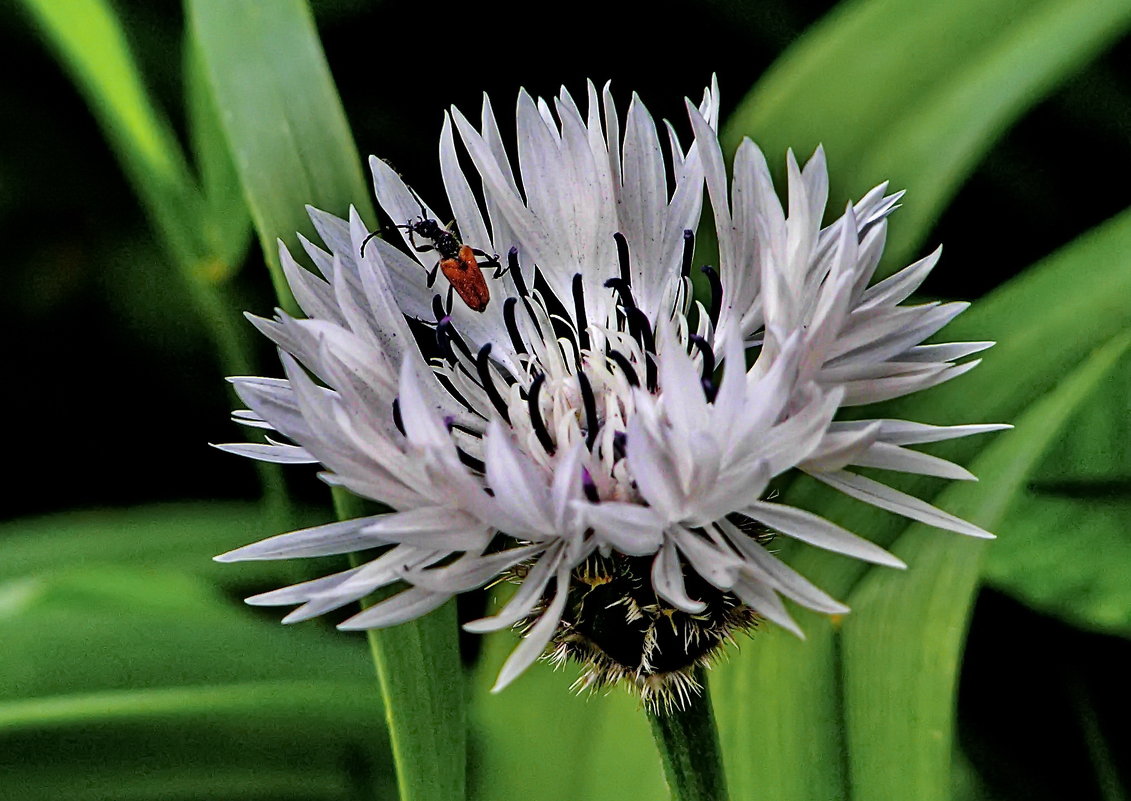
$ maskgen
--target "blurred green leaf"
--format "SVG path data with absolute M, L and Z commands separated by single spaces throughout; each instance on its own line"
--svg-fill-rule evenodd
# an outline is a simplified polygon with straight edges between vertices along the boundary
M 961 652 L 984 549 L 994 545 L 913 524 L 896 541 L 890 550 L 910 565 L 908 572 L 871 570 L 846 599 L 856 612 L 845 619 L 842 636 L 843 685 L 852 798 L 861 801 L 912 798 L 922 801 L 949 799 L 953 737 L 953 710 Z M 1131 343 L 1131 331 L 1111 341 L 1068 373 L 1056 387 L 1032 404 L 1016 419 L 1017 429 L 997 438 L 971 465 L 973 473 L 989 478 L 986 487 L 968 483 L 950 485 L 937 499 L 944 507 L 985 528 L 996 529 L 1074 410 L 1099 386 Z
M 980 368 L 956 381 L 867 411 L 870 416 L 917 420 L 939 424 L 1010 421 L 1021 416 L 1029 404 L 1047 393 L 1096 349 L 1131 329 L 1131 258 L 1131 212 L 1126 212 L 1038 264 L 978 303 L 944 331 L 947 340 L 995 338 L 1000 342 Z M 732 789 L 737 798 L 760 791 L 768 799 L 842 798 L 849 781 L 844 753 L 840 642 L 832 622 L 802 611 L 799 619 L 809 638 L 804 643 L 778 631 L 757 634 L 754 644 L 741 650 L 732 663 L 718 668 L 712 684 Z M 890 545 L 905 528 L 905 521 L 833 492 L 813 481 L 801 480 L 788 489 L 787 501 L 821 514 L 884 545 Z M 782 550 L 796 569 L 836 596 L 846 597 L 871 569 L 862 563 L 822 552 L 783 545 Z M 975 437 L 934 447 L 933 452 L 966 464 L 994 438 Z M 890 484 L 928 499 L 938 493 L 938 480 L 893 476 Z M 908 576 L 928 575 L 935 569 L 930 557 L 912 561 Z M 870 669 L 887 672 L 889 664 L 876 655 Z M 989 488 L 997 477 L 985 476 Z
M 162 242 L 172 257 L 195 309 L 205 322 L 218 352 L 218 361 L 230 376 L 253 373 L 244 325 L 223 295 L 221 283 L 232 271 L 231 260 L 241 256 L 245 211 L 221 197 L 226 179 L 212 140 L 208 102 L 198 91 L 193 95 L 189 116 L 194 140 L 205 159 L 202 169 L 209 184 L 209 195 L 203 196 L 167 119 L 150 98 L 113 7 L 105 0 L 21 0 L 25 9 L 72 76 L 109 141 Z M 265 504 L 280 525 L 291 516 L 278 466 L 264 463 L 256 466 L 264 488 Z M 215 223 L 219 214 L 226 222 Z
M 293 563 L 253 562 L 236 569 L 213 562 L 212 556 L 259 539 L 267 529 L 262 508 L 249 503 L 227 502 L 197 502 L 153 505 L 116 510 L 89 510 L 22 519 L 0 524 L 0 547 L 5 557 L 0 563 L 0 581 L 32 576 L 66 567 L 92 568 L 104 565 L 132 566 L 155 570 L 172 570 L 206 579 L 216 585 L 230 589 L 300 580 L 298 569 Z M 315 525 L 326 514 L 307 510 L 298 512 L 298 524 Z
M 1074 677 L 1070 682 L 1073 705 L 1084 736 L 1084 741 L 1088 751 L 1101 797 L 1105 801 L 1128 801 L 1128 790 L 1120 777 L 1119 762 L 1115 751 L 1120 745 L 1116 742 L 1110 742 L 1105 738 L 1098 719 L 1095 706 L 1084 684 L 1078 677 Z
M 954 770 L 952 778 L 953 801 L 1003 801 L 988 790 L 981 776 L 965 754 L 961 752 L 956 752 L 954 762 Z
M 202 59 L 204 73 L 212 94 L 281 304 L 290 311 L 297 310 L 278 261 L 276 238 L 293 248 L 297 245 L 296 231 L 315 238 L 314 230 L 305 211 L 306 203 L 345 217 L 351 203 L 365 216 L 373 220 L 372 206 L 355 146 L 307 5 L 299 0 L 281 0 L 268 4 L 236 0 L 191 0 L 187 4 L 189 22 Z
M 1076 626 L 1131 637 L 1131 590 L 1126 579 L 1131 572 L 1131 538 L 1126 521 L 1131 520 L 1131 374 L 1131 359 L 1125 359 L 1107 378 L 1103 389 L 1094 393 L 1065 428 L 1062 436 L 1046 457 L 1037 475 L 998 530 L 1002 540 L 988 552 L 984 573 L 985 581 L 1044 613 L 1057 616 Z
M 360 682 L 369 670 L 361 639 L 335 633 L 318 624 L 286 628 L 266 616 L 257 617 L 202 580 L 167 569 L 101 564 L 88 567 L 62 566 L 54 570 L 0 582 L 0 637 L 6 645 L 0 654 L 0 698 L 13 699 L 80 692 L 280 679 L 318 679 Z
M 985 581 L 1035 609 L 1083 628 L 1131 637 L 1131 588 L 1127 579 L 1131 569 L 1131 532 L 1127 526 L 1131 516 L 1131 498 L 1125 492 L 1110 497 L 1074 498 L 1029 489 L 1018 501 L 1014 510 L 999 528 L 1001 542 L 991 550 L 985 568 Z M 1087 429 L 1073 429 L 1069 436 L 1091 437 Z
M 576 696 L 569 688 L 577 668 L 571 664 L 557 671 L 544 664 L 534 665 L 498 695 L 488 692 L 504 662 L 518 642 L 511 632 L 502 632 L 486 637 L 485 652 L 476 667 L 471 712 L 474 749 L 471 762 L 471 797 L 479 801 L 507 801 L 530 796 L 534 786 L 538 801 L 624 801 L 628 799 L 663 799 L 669 797 L 660 762 L 644 710 L 638 700 L 619 687 L 595 696 Z
M 200 264 L 207 258 L 196 230 L 202 202 L 178 142 L 165 116 L 151 101 L 113 8 L 104 0 L 72 0 L 63 4 L 52 0 L 20 0 L 49 44 L 53 47 L 87 101 L 145 207 L 178 260 L 186 264 Z
M 362 680 L 368 662 L 359 637 L 352 640 L 313 624 L 288 631 L 237 606 L 202 580 L 165 569 L 64 563 L 56 569 L 0 581 L 0 745 L 0 770 L 6 790 L 19 787 L 19 799 L 52 798 L 362 799 L 372 797 L 375 784 L 389 787 L 391 776 L 379 702 Z
M 912 0 L 857 0 L 840 4 L 775 63 L 735 111 L 724 129 L 724 140 L 731 151 L 745 134 L 755 138 L 775 167 L 788 146 L 805 155 L 823 141 L 832 163 L 830 205 L 834 211 L 884 179 L 909 191 L 907 207 L 891 230 L 885 256 L 887 264 L 903 263 L 918 246 L 951 197 L 995 141 L 1022 114 L 1126 30 L 1131 21 L 1131 4 L 1124 0 L 963 0 L 926 4 Z
M 212 269 L 211 281 L 222 282 L 243 263 L 251 236 L 251 221 L 238 176 L 224 134 L 215 101 L 207 85 L 195 39 L 186 35 L 184 75 L 189 137 L 200 178 L 203 201 L 202 235 L 209 243 L 211 252 L 216 254 L 216 260 L 206 269 Z

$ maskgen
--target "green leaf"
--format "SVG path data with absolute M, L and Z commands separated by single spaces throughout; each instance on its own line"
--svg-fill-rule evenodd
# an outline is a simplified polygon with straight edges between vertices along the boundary
M 855 612 L 845 619 L 842 636 L 843 686 L 852 797 L 858 801 L 885 801 L 892 798 L 946 801 L 950 796 L 954 701 L 961 652 L 983 552 L 994 544 L 931 530 L 927 525 L 913 524 L 890 549 L 911 566 L 907 572 L 871 570 L 847 598 Z M 1096 389 L 1131 344 L 1130 334 L 1117 337 L 1065 376 L 1056 388 L 1034 402 L 1016 421 L 1018 429 L 1000 437 L 971 464 L 972 471 L 989 479 L 986 484 L 952 484 L 937 499 L 947 508 L 982 527 L 996 529 L 1074 410 Z
M 1035 398 L 1040 398 L 1099 347 L 1131 328 L 1131 307 L 1123 300 L 1131 295 L 1131 212 L 1126 212 L 1058 252 L 982 300 L 945 330 L 946 340 L 997 338 L 999 343 L 977 370 L 952 383 L 867 411 L 869 416 L 901 418 L 941 424 L 1009 421 L 1018 418 Z M 840 642 L 833 622 L 803 611 L 798 619 L 809 638 L 803 643 L 780 631 L 761 633 L 728 664 L 717 669 L 712 685 L 733 794 L 739 798 L 758 793 L 774 801 L 844 797 L 849 779 L 844 756 Z M 807 479 L 790 486 L 786 501 L 813 510 L 887 547 L 906 528 L 903 518 L 882 513 Z M 835 596 L 846 597 L 871 568 L 859 562 L 820 551 L 783 545 L 782 551 L 792 566 Z M 936 446 L 933 452 L 966 464 L 995 439 L 975 437 Z M 939 481 L 910 477 L 889 483 L 929 500 L 938 492 Z M 910 576 L 933 570 L 929 559 L 911 563 Z M 872 664 L 874 671 L 888 671 L 888 664 Z
M 199 174 L 203 199 L 202 236 L 209 242 L 209 250 L 217 256 L 206 268 L 209 280 L 219 283 L 230 277 L 244 261 L 252 232 L 251 221 L 237 173 L 222 128 L 214 97 L 207 85 L 195 39 L 186 35 L 184 77 L 190 142 Z
M 1131 499 L 1126 488 L 1103 495 L 1105 486 L 1128 483 L 1126 477 L 1106 482 L 1095 481 L 1080 485 L 1076 491 L 1090 487 L 1098 494 L 1092 497 L 1074 497 L 1030 487 L 1017 501 L 1015 509 L 999 529 L 1001 544 L 991 550 L 986 562 L 984 578 L 989 584 L 1021 600 L 1030 607 L 1086 629 L 1131 637 L 1131 591 L 1127 579 L 1131 566 L 1131 540 L 1126 523 L 1131 517 Z M 1097 441 L 1089 429 L 1069 425 L 1069 436 Z M 1096 399 L 1126 401 L 1127 396 L 1101 392 Z M 1127 443 L 1126 438 L 1104 444 Z
M 184 283 L 184 290 L 205 323 L 218 351 L 218 361 L 230 376 L 252 373 L 245 330 L 221 290 L 220 284 L 232 271 L 232 261 L 242 256 L 245 210 L 228 200 L 221 201 L 215 187 L 225 182 L 214 147 L 204 145 L 209 124 L 207 101 L 195 92 L 189 116 L 191 132 L 205 163 L 202 168 L 211 191 L 202 195 L 167 119 L 151 100 L 129 48 L 121 24 L 107 0 L 74 0 L 64 3 L 47 0 L 21 0 L 25 9 L 71 74 L 115 152 L 163 244 L 172 257 Z M 282 493 L 279 466 L 263 464 L 256 467 L 264 487 L 266 505 L 280 522 L 290 516 L 290 509 Z
M 1128 791 L 1120 777 L 1118 758 L 1114 752 L 1115 743 L 1107 741 L 1101 729 L 1094 704 L 1083 682 L 1077 677 L 1073 677 L 1069 684 L 1072 700 L 1090 758 L 1103 801 L 1128 801 Z
M 406 801 L 421 801 L 464 798 L 466 794 L 466 725 L 465 678 L 461 669 L 455 635 L 458 626 L 454 599 L 422 619 L 370 634 L 369 640 L 386 704 L 386 718 L 400 789 L 400 798 Z
M 61 566 L 55 570 L 0 582 L 0 635 L 6 647 L 0 653 L 0 700 L 108 690 L 282 679 L 307 679 L 361 681 L 367 672 L 367 661 L 361 638 L 338 634 L 319 625 L 285 628 L 266 616 L 256 616 L 202 580 L 168 569 L 100 564 L 85 567 Z
M 357 152 L 307 5 L 300 0 L 281 0 L 268 4 L 237 0 L 190 0 L 187 5 L 189 22 L 202 58 L 204 73 L 219 110 L 221 122 L 280 302 L 291 312 L 296 308 L 279 264 L 276 238 L 293 248 L 297 245 L 296 231 L 313 238 L 315 232 L 304 209 L 309 204 L 345 217 L 351 203 L 372 220 L 372 207 Z
M 831 164 L 831 208 L 835 211 L 883 179 L 908 190 L 908 203 L 891 230 L 885 257 L 888 264 L 904 263 L 921 242 L 940 212 L 999 136 L 1028 109 L 1119 36 L 1131 22 L 1131 5 L 1124 0 L 990 0 L 963 0 L 926 4 L 913 0 L 860 0 L 840 4 L 782 57 L 742 102 L 724 128 L 724 140 L 731 151 L 745 134 L 754 137 L 775 167 L 788 146 L 805 155 L 823 141 Z
M 998 531 L 1002 541 L 988 552 L 984 574 L 985 581 L 1033 608 L 1083 628 L 1131 637 L 1131 590 L 1125 577 L 1131 573 L 1131 542 L 1126 525 L 1131 516 L 1131 448 L 1126 447 L 1131 437 L 1131 359 L 1125 359 L 1073 418 Z
M 58 55 L 86 99 L 154 223 L 180 262 L 199 263 L 207 258 L 195 227 L 200 218 L 201 202 L 190 171 L 166 117 L 152 103 L 114 11 L 105 0 L 73 0 L 64 4 L 48 0 L 22 0 L 22 5 Z
M 147 569 L 175 571 L 203 578 L 215 585 L 235 590 L 301 580 L 302 576 L 293 563 L 251 562 L 237 570 L 211 561 L 213 556 L 259 538 L 266 527 L 263 509 L 250 503 L 222 502 L 199 502 L 193 503 L 157 504 L 126 509 L 80 511 L 17 520 L 0 525 L 0 548 L 5 556 L 0 562 L 0 581 L 52 572 L 64 567 L 133 566 Z M 315 525 L 324 516 L 307 509 L 298 513 L 299 524 Z
M 21 799 L 79 798 L 356 799 L 373 797 L 374 787 L 392 784 L 379 701 L 361 679 L 368 663 L 360 638 L 347 638 L 314 624 L 287 630 L 240 607 L 204 581 L 177 572 L 149 567 L 62 562 L 57 568 L 0 582 L 0 746 L 0 771 L 6 788 L 19 787 Z

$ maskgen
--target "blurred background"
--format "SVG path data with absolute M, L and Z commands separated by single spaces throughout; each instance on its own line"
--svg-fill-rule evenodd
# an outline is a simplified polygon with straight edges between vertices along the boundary
M 363 639 L 332 634 L 328 625 L 282 628 L 238 599 L 299 575 L 296 565 L 241 569 L 212 565 L 210 556 L 267 534 L 256 503 L 260 488 L 253 466 L 207 445 L 239 438 L 228 418 L 231 403 L 211 341 L 88 105 L 21 2 L 0 4 L 0 98 L 0 230 L 6 246 L 3 413 L 13 457 L 0 517 L 0 799 L 365 798 L 393 790 Z M 507 14 L 469 2 L 428 4 L 316 0 L 311 6 L 360 153 L 387 157 L 424 196 L 439 196 L 436 148 L 443 110 L 453 103 L 473 117 L 486 90 L 502 120 L 519 87 L 549 97 L 563 84 L 582 97 L 586 79 L 611 80 L 621 102 L 637 91 L 655 115 L 683 124 L 682 97 L 698 98 L 713 72 L 718 74 L 725 122 L 765 70 L 824 18 L 843 12 L 825 0 L 540 5 Z M 1038 604 L 993 564 L 977 601 L 959 685 L 960 796 L 990 799 L 1125 799 L 1131 797 L 1131 717 L 1126 688 L 1131 662 L 1131 513 L 1125 394 L 1123 423 L 1107 414 L 1093 457 L 1065 445 L 1031 491 L 1121 510 L 1123 547 L 1106 554 L 1105 617 L 1072 610 L 1070 601 Z M 961 181 L 915 256 L 945 242 L 944 258 L 923 291 L 931 297 L 975 300 L 1126 208 L 1131 174 L 1131 42 L 1118 29 L 1037 92 Z M 177 3 L 114 0 L 145 82 L 186 146 L 183 12 Z M 243 308 L 266 315 L 275 304 L 262 255 L 249 227 L 239 246 L 234 293 Z M 287 484 L 310 521 L 328 516 L 327 493 L 310 470 L 291 468 Z M 1096 591 L 1068 547 L 1052 570 L 1078 575 L 1079 598 Z M 1071 538 L 1080 518 L 1046 515 L 1048 537 Z M 278 374 L 266 343 L 254 340 L 261 373 Z M 834 181 L 841 163 L 831 142 L 827 152 Z M 823 134 L 794 143 L 806 155 Z M 213 693 L 237 698 L 220 713 Z M 767 153 L 778 167 L 784 152 Z

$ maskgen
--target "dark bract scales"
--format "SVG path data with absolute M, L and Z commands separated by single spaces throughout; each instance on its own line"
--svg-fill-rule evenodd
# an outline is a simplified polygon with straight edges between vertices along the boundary
M 734 633 L 751 631 L 760 618 L 731 593 L 720 591 L 685 566 L 684 575 L 688 594 L 707 605 L 701 613 L 691 614 L 677 609 L 658 598 L 649 579 L 652 557 L 634 557 L 613 553 L 606 557 L 594 555 L 573 570 L 565 612 L 547 659 L 558 665 L 570 660 L 580 663 L 584 671 L 573 686 L 578 690 L 595 690 L 621 682 L 639 693 L 645 704 L 656 710 L 684 707 L 692 694 L 701 690 L 693 675 L 696 668 L 712 664 L 721 654 L 723 645 L 734 642 Z M 760 539 L 768 535 L 759 531 Z

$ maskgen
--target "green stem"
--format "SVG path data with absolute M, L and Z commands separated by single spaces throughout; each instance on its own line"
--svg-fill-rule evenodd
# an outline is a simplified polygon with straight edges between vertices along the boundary
M 693 696 L 687 708 L 648 713 L 654 737 L 658 746 L 673 801 L 728 801 L 728 794 L 720 746 L 704 670 L 697 669 L 695 679 L 704 687 L 701 695 Z

